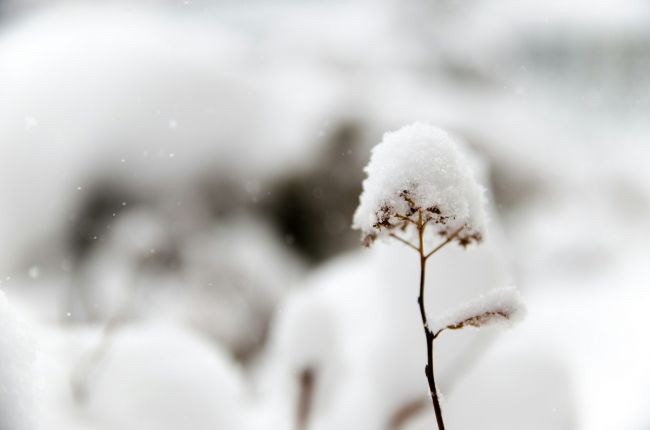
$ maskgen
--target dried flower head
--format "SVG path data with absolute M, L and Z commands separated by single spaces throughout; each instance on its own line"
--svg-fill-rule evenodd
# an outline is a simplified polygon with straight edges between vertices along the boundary
M 475 180 L 469 165 L 458 146 L 444 130 L 424 123 L 415 123 L 384 135 L 382 141 L 373 148 L 370 161 L 365 170 L 367 177 L 364 181 L 359 206 L 355 212 L 353 227 L 362 231 L 362 242 L 368 247 L 376 238 L 388 236 L 394 229 L 411 230 L 421 212 L 428 231 L 449 238 L 452 234 L 461 246 L 482 240 L 486 216 L 484 208 L 485 203 L 484 190 Z
M 480 327 L 497 323 L 504 323 L 511 324 L 522 319 L 525 314 L 525 308 L 520 294 L 515 287 L 505 287 L 490 291 L 490 292 L 462 305 L 449 313 L 435 320 L 432 329 L 434 334 L 447 329 L 453 330 L 460 329 L 467 327 Z

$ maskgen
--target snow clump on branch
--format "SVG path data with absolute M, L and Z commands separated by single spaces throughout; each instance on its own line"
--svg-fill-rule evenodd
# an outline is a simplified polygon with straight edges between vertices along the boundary
M 431 227 L 427 232 L 435 232 L 446 238 L 453 238 L 463 246 L 482 240 L 486 221 L 484 188 L 476 182 L 469 164 L 458 145 L 445 130 L 423 123 L 417 122 L 392 132 L 385 133 L 381 142 L 373 148 L 370 161 L 365 170 L 367 177 L 364 181 L 359 205 L 354 215 L 353 228 L 361 230 L 363 243 L 368 246 L 377 238 L 388 236 L 393 229 L 414 230 L 408 226 L 417 225 L 418 218 L 422 213 L 422 222 Z
M 496 324 L 505 324 L 510 325 L 523 319 L 525 315 L 525 306 L 518 290 L 514 287 L 504 287 L 495 289 L 464 304 L 435 320 L 432 328 L 434 333 L 449 329 L 453 330 L 460 329 L 467 327 L 481 327 Z

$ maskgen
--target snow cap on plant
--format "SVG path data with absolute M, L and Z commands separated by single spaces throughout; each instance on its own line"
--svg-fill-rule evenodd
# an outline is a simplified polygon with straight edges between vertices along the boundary
M 451 311 L 435 320 L 432 327 L 434 333 L 449 329 L 450 330 L 455 330 L 467 327 L 480 327 L 498 324 L 511 325 L 523 319 L 526 312 L 524 303 L 518 290 L 513 286 L 495 289 L 468 302 Z
M 393 229 L 414 230 L 409 227 L 418 222 L 420 211 L 429 233 L 433 231 L 447 238 L 453 237 L 463 246 L 482 240 L 486 218 L 484 188 L 477 183 L 467 160 L 454 140 L 443 129 L 423 123 L 417 122 L 392 132 L 385 133 L 381 142 L 372 149 L 371 158 L 365 169 L 367 176 L 363 183 L 363 191 L 360 197 L 360 203 L 354 215 L 353 228 L 361 230 L 363 243 L 368 247 L 375 239 L 389 235 Z

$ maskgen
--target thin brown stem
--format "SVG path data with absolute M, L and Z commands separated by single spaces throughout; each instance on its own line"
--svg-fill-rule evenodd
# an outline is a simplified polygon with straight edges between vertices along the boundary
M 435 413 L 438 430 L 445 430 L 440 403 L 437 391 L 434 372 L 433 361 L 433 342 L 442 330 L 438 330 L 435 334 L 429 327 L 424 301 L 426 266 L 427 259 L 455 239 L 465 226 L 462 226 L 450 234 L 446 240 L 441 243 L 428 253 L 425 253 L 424 246 L 424 232 L 428 221 L 423 220 L 422 210 L 418 209 L 418 221 L 416 222 L 404 216 L 397 216 L 405 222 L 413 223 L 416 227 L 418 232 L 418 246 L 414 245 L 407 240 L 391 232 L 389 236 L 394 238 L 418 252 L 420 259 L 420 281 L 418 302 L 427 345 L 427 363 L 425 367 L 425 372 Z
M 411 223 L 417 226 L 417 223 L 413 220 L 407 217 L 402 215 L 396 214 L 395 216 L 399 219 L 406 222 Z
M 463 230 L 464 226 L 461 226 L 461 227 L 454 231 L 447 239 L 437 246 L 427 254 L 424 257 L 425 260 L 448 244 Z M 424 226 L 422 226 L 422 229 L 424 229 Z
M 444 243 L 438 246 L 437 249 L 426 255 L 424 251 L 424 240 L 423 240 L 425 225 L 422 220 L 422 210 L 418 211 L 418 230 L 419 246 L 418 250 L 420 257 L 420 281 L 418 302 L 427 345 L 427 363 L 425 367 L 425 372 L 436 417 L 438 430 L 443 430 L 445 429 L 435 381 L 433 362 L 433 342 L 435 337 L 433 332 L 429 327 L 424 304 L 425 276 L 426 272 L 426 259 L 435 251 L 451 241 L 454 237 L 451 237 Z M 454 234 L 458 234 L 459 230 Z
M 427 407 L 428 401 L 424 398 L 418 398 L 403 404 L 394 411 L 386 425 L 384 430 L 400 430 L 405 427 L 407 423 L 417 416 Z
M 309 420 L 311 416 L 313 404 L 313 399 L 316 382 L 316 371 L 312 368 L 305 368 L 301 373 L 299 377 L 300 392 L 298 400 L 297 417 L 297 430 L 305 430 L 308 428 Z
M 393 233 L 390 233 L 389 236 L 396 239 L 401 242 L 413 249 L 419 252 L 419 248 L 414 245 L 408 241 L 404 239 Z
M 93 379 L 99 369 L 102 362 L 108 355 L 113 345 L 115 338 L 128 320 L 128 316 L 136 298 L 138 282 L 136 275 L 131 282 L 130 287 L 124 300 L 117 312 L 108 319 L 101 332 L 99 342 L 77 365 L 73 370 L 70 379 L 73 397 L 78 404 L 88 403 L 90 397 Z

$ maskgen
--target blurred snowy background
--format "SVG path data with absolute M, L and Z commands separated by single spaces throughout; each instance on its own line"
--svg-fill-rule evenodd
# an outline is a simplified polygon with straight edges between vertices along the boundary
M 425 350 L 416 302 L 417 257 L 399 243 L 363 250 L 350 226 L 370 148 L 388 131 L 418 119 L 449 128 L 477 152 L 482 180 L 489 188 L 493 214 L 486 243 L 466 251 L 449 247 L 431 262 L 427 301 L 433 314 L 495 287 L 516 283 L 529 305 L 527 321 L 514 328 L 444 334 L 437 344 L 437 370 L 449 429 L 650 430 L 650 242 L 650 4 L 644 1 L 429 0 L 271 1 L 184 0 L 108 1 L 0 0 L 0 288 L 7 297 L 0 297 L 0 430 L 101 430 L 255 430 L 420 430 L 436 428 L 423 373 Z

